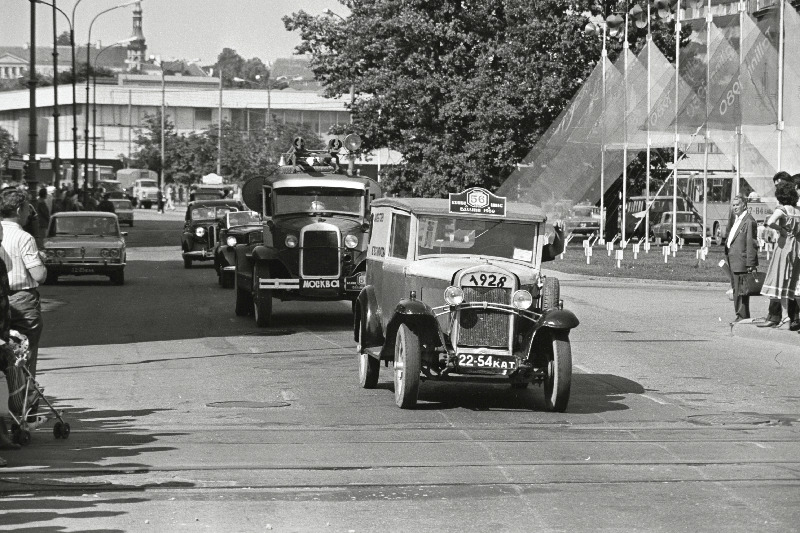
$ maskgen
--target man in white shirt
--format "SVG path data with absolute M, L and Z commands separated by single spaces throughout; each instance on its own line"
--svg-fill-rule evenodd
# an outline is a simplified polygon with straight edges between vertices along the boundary
M 31 375 L 35 377 L 38 354 L 38 347 L 43 325 L 39 294 L 37 288 L 46 278 L 46 270 L 33 237 L 22 229 L 31 216 L 30 205 L 24 193 L 18 190 L 8 190 L 0 193 L 0 216 L 3 232 L 2 248 L 0 246 L 0 257 L 5 263 L 8 270 L 11 327 L 28 337 L 31 353 L 28 364 Z

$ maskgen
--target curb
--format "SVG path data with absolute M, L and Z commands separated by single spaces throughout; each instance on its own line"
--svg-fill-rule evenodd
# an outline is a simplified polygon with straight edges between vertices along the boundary
M 755 326 L 763 319 L 747 319 L 736 323 L 731 323 L 731 336 L 739 337 L 754 340 L 772 342 L 796 347 L 800 347 L 800 333 L 789 330 L 788 322 L 783 323 L 779 328 L 762 328 Z

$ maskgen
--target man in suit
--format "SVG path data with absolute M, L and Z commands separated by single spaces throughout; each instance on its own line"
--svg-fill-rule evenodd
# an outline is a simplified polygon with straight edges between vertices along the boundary
M 733 285 L 734 307 L 736 315 L 735 321 L 750 318 L 749 301 L 749 296 L 740 294 L 741 279 L 746 273 L 756 271 L 758 265 L 757 224 L 747 208 L 747 196 L 739 195 L 733 199 L 732 206 L 735 217 L 728 233 L 728 237 L 725 244 L 725 254 L 733 276 Z

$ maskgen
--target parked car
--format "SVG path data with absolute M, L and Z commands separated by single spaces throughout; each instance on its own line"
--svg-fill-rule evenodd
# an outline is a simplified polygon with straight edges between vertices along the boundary
M 678 237 L 684 239 L 684 242 L 695 242 L 699 244 L 703 244 L 702 225 L 702 221 L 694 212 L 688 211 L 678 211 L 676 214 L 676 232 Z M 652 226 L 651 230 L 655 238 L 667 242 L 671 242 L 673 234 L 673 223 L 672 212 L 663 212 L 658 223 Z
M 236 300 L 235 313 L 240 316 L 254 315 L 258 326 L 264 327 L 270 324 L 274 298 L 282 300 L 355 300 L 363 284 L 369 227 L 370 206 L 373 199 L 381 194 L 380 187 L 375 181 L 365 177 L 348 176 L 340 171 L 338 164 L 306 164 L 304 158 L 295 158 L 302 163 L 280 167 L 271 177 L 250 179 L 242 188 L 242 197 L 247 206 L 260 212 L 265 222 L 258 235 L 248 236 L 249 244 L 237 244 L 235 278 Z
M 429 380 L 463 377 L 506 380 L 514 388 L 525 388 L 530 383 L 543 384 L 547 410 L 565 411 L 569 399 L 572 370 L 572 358 L 569 332 L 580 323 L 573 313 L 562 308 L 559 279 L 541 274 L 541 261 L 553 259 L 561 248 L 546 243 L 545 214 L 529 205 L 509 203 L 484 189 L 473 188 L 445 199 L 383 198 L 372 203 L 372 226 L 367 258 L 366 285 L 359 295 L 354 308 L 354 338 L 357 344 L 360 384 L 364 389 L 377 387 L 381 362 L 393 362 L 395 403 L 402 408 L 413 408 L 417 402 L 421 372 Z M 563 229 L 557 228 L 558 239 L 563 239 Z
M 117 216 L 120 224 L 126 224 L 130 227 L 133 227 L 134 223 L 134 210 L 131 201 L 127 199 L 109 199 L 114 206 L 115 212 Z
M 590 204 L 579 204 L 572 207 L 566 220 L 566 225 L 567 233 L 584 236 L 586 237 L 599 234 L 600 228 L 600 208 Z
M 113 284 L 121 285 L 124 283 L 124 270 L 126 263 L 126 247 L 124 237 L 128 234 L 120 231 L 117 216 L 111 213 L 88 211 L 80 212 L 60 212 L 51 216 L 47 234 L 43 241 L 43 249 L 47 271 L 46 283 L 55 284 L 61 275 L 97 275 L 108 276 Z
M 233 211 L 226 214 L 224 218 L 220 220 L 218 237 L 214 250 L 214 266 L 218 276 L 218 281 L 223 288 L 232 288 L 234 284 L 235 268 L 235 249 L 237 244 L 249 245 L 253 234 L 261 238 L 262 226 L 261 216 L 255 211 Z
M 245 210 L 241 202 L 233 200 L 209 200 L 204 201 L 190 202 L 187 207 L 183 232 L 181 239 L 182 255 L 185 269 L 191 268 L 193 261 L 213 260 L 214 256 L 214 250 L 218 239 L 219 223 L 229 212 Z
M 145 209 L 150 209 L 153 204 L 157 202 L 159 189 L 158 188 L 157 181 L 147 178 L 143 178 L 135 180 L 133 188 L 133 196 L 136 202 L 136 205 Z

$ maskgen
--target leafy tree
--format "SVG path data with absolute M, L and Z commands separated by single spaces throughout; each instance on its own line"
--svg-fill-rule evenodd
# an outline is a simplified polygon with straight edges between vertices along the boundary
M 57 37 L 56 41 L 57 45 L 64 46 L 71 46 L 70 34 L 69 30 L 65 30 L 60 34 Z
M 313 16 L 301 11 L 283 18 L 286 30 L 299 32 L 302 40 L 295 52 L 310 55 L 312 69 L 329 97 L 347 95 L 354 88 L 353 123 L 347 127 L 363 136 L 365 150 L 386 146 L 403 153 L 405 164 L 390 168 L 384 181 L 389 189 L 431 197 L 472 185 L 497 187 L 505 180 L 573 96 L 600 58 L 601 41 L 584 35 L 583 30 L 590 16 L 614 11 L 624 3 L 578 0 L 568 3 L 558 0 L 429 0 L 340 0 L 352 12 L 345 20 L 328 16 Z M 656 25 L 656 43 L 669 45 L 668 26 Z M 612 61 L 622 48 L 620 41 L 612 41 L 610 53 Z M 640 34 L 633 32 L 629 40 L 640 47 Z
M 9 156 L 17 153 L 17 143 L 10 133 L 0 126 L 0 169 L 4 169 Z

